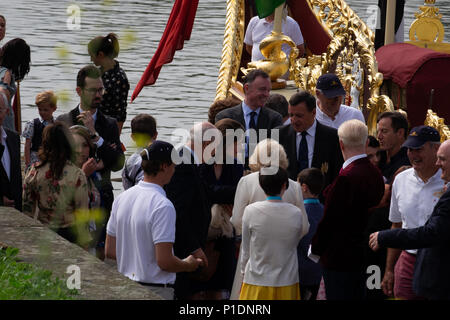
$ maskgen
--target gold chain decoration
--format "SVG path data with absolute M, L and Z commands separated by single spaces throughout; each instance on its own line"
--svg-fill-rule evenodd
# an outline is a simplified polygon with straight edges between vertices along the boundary
M 215 100 L 226 98 L 229 94 L 229 90 L 231 86 L 236 80 L 239 70 L 239 66 L 243 48 L 243 43 L 245 32 L 245 0 L 227 0 L 227 10 L 222 55 L 221 64 L 220 66 Z

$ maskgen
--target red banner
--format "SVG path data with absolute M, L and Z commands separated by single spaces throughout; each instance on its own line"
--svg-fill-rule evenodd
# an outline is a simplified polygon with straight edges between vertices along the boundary
M 183 49 L 184 41 L 190 39 L 192 29 L 198 4 L 198 0 L 176 0 L 175 2 L 164 32 L 157 49 L 140 80 L 134 90 L 131 98 L 131 102 L 136 98 L 144 86 L 155 84 L 162 66 L 172 61 L 176 50 Z

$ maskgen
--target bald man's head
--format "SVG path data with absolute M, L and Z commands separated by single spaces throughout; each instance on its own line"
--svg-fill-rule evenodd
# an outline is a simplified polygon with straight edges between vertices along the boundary
M 437 160 L 436 165 L 440 167 L 442 169 L 442 173 L 441 177 L 444 181 L 449 182 L 450 180 L 450 140 L 445 140 L 440 146 L 437 152 Z

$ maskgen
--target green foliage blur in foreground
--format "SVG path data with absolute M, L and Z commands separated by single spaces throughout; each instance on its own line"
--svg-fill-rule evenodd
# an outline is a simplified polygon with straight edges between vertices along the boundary
M 34 266 L 26 263 L 18 262 L 16 257 L 19 251 L 15 248 L 0 249 L 0 300 L 33 300 L 37 299 L 52 300 L 63 300 L 74 299 L 74 295 L 78 294 L 78 290 L 69 290 L 63 280 L 52 278 L 52 273 Z

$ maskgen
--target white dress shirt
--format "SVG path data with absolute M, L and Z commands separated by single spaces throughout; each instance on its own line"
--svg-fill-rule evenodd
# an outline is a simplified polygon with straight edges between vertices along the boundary
M 334 120 L 327 115 L 317 106 L 316 111 L 316 119 L 322 124 L 338 129 L 340 125 L 346 121 L 353 119 L 359 120 L 366 124 L 365 119 L 361 111 L 355 108 L 344 105 L 341 105 L 339 110 L 336 115 Z
M 423 226 L 431 215 L 434 207 L 443 193 L 443 188 L 445 183 L 441 178 L 441 168 L 425 183 L 417 174 L 414 168 L 410 168 L 397 175 L 394 181 L 392 188 L 391 203 L 390 207 L 389 220 L 394 223 L 402 222 L 402 228 L 407 229 L 417 228 Z M 417 250 L 406 250 L 411 253 L 416 254 Z
M 361 159 L 367 157 L 367 154 L 361 154 L 354 156 L 348 159 L 343 163 L 342 168 L 343 169 L 344 169 L 353 162 L 359 159 Z
M 313 124 L 310 128 L 306 130 L 307 133 L 306 138 L 308 149 L 308 166 L 310 169 L 312 161 L 314 152 L 315 138 L 316 129 L 317 125 L 317 121 L 315 120 Z M 302 137 L 301 132 L 297 132 L 296 135 L 296 158 L 298 158 L 298 153 Z

